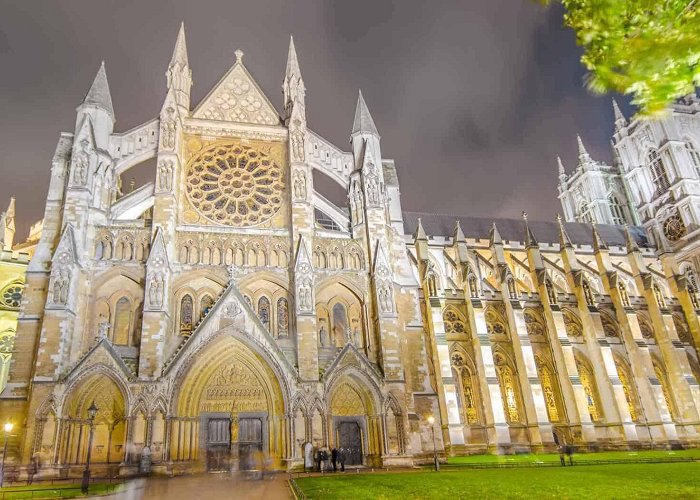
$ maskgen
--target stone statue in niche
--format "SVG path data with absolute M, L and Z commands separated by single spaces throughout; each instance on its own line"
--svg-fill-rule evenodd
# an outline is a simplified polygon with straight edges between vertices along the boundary
M 174 115 L 176 110 L 171 106 L 166 109 L 166 115 L 161 122 L 161 146 L 165 149 L 173 149 L 175 145 L 175 135 L 176 125 Z
M 294 181 L 294 196 L 299 199 L 306 199 L 306 190 L 307 192 L 306 183 L 306 176 L 304 172 L 298 170 L 296 177 Z
M 164 160 L 159 163 L 158 170 L 159 189 L 162 191 L 169 191 L 171 188 L 172 182 L 173 162 L 168 160 Z
M 149 302 L 152 307 L 160 307 L 163 305 L 164 289 L 164 279 L 162 273 L 158 273 L 151 277 L 149 285 Z
M 80 185 L 85 185 L 87 182 L 87 174 L 89 166 L 89 148 L 88 150 L 89 142 L 84 138 L 80 143 L 80 149 L 76 153 L 74 159 L 74 183 Z
M 304 161 L 304 140 L 302 132 L 298 131 L 293 132 L 291 137 L 292 155 L 293 160 L 298 161 Z
M 323 324 L 320 328 L 319 335 L 319 339 L 321 346 L 326 347 L 328 342 L 327 333 Z

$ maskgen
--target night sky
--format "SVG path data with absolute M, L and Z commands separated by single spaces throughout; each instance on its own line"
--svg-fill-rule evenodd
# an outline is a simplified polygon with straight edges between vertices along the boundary
M 308 127 L 347 150 L 357 95 L 360 87 L 382 137 L 382 156 L 396 159 L 404 210 L 492 217 L 518 217 L 523 209 L 534 219 L 551 220 L 558 211 L 556 155 L 561 155 L 568 172 L 576 165 L 576 135 L 579 131 L 593 159 L 610 161 L 609 143 L 613 125 L 610 96 L 592 96 L 583 86 L 584 74 L 573 32 L 563 27 L 561 8 L 544 8 L 532 0 L 394 0 L 194 1 L 0 0 L 0 205 L 4 209 L 11 195 L 17 196 L 18 238 L 25 238 L 30 223 L 42 217 L 53 152 L 60 132 L 74 130 L 75 110 L 92 82 L 101 60 L 105 60 L 117 121 L 115 131 L 125 131 L 158 115 L 166 92 L 165 73 L 181 20 L 185 22 L 190 65 L 193 72 L 193 108 L 233 63 L 237 47 L 245 51 L 244 63 L 274 104 L 281 110 L 281 84 L 284 74 L 289 35 L 293 33 L 307 92 Z M 617 98 L 626 114 L 630 112 L 625 99 Z

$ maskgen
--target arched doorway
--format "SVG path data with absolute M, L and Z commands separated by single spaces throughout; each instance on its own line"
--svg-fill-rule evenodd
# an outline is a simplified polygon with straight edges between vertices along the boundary
M 93 402 L 98 410 L 93 423 L 93 434 L 91 454 L 91 464 L 119 464 L 124 460 L 127 450 L 125 449 L 127 429 L 125 395 L 121 388 L 108 374 L 96 373 L 91 375 L 72 389 L 64 407 L 64 417 L 61 427 L 59 449 L 57 461 L 63 464 L 83 464 L 86 460 L 89 440 L 90 424 L 88 417 L 88 409 Z
M 285 399 L 277 376 L 265 359 L 235 337 L 225 336 L 214 342 L 196 355 L 196 359 L 181 380 L 179 392 L 175 400 L 175 417 L 171 419 L 169 452 L 171 459 L 176 462 L 197 461 L 209 471 L 250 469 L 258 467 L 263 459 L 269 459 L 278 466 L 286 455 L 287 442 L 285 414 Z
M 375 401 L 366 386 L 352 377 L 346 376 L 333 385 L 330 395 L 330 411 L 332 426 L 332 446 L 343 450 L 346 460 L 346 465 L 369 465 L 372 460 L 371 456 L 381 454 L 378 438 L 381 434 L 381 416 L 377 416 Z

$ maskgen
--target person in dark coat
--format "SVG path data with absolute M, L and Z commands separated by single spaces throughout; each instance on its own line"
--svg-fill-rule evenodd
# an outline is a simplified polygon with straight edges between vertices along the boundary
M 331 451 L 331 461 L 334 473 L 338 470 L 337 469 L 338 451 L 334 446 Z
M 565 446 L 561 445 L 559 447 L 559 455 L 561 467 L 566 465 L 565 454 Z
M 345 469 L 346 452 L 344 448 L 340 448 L 338 452 L 338 459 L 340 463 L 341 471 L 342 472 L 346 471 L 345 470 Z
M 321 455 L 321 451 L 318 447 L 314 447 L 313 455 L 315 463 L 316 463 L 316 469 L 319 473 L 321 470 L 321 461 L 322 457 Z

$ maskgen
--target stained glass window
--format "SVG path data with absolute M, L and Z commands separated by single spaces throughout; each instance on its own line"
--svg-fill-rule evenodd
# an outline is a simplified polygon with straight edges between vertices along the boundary
M 283 297 L 278 299 L 277 304 L 277 318 L 278 336 L 283 337 L 287 336 L 288 334 L 289 317 L 288 316 L 288 302 L 286 298 Z
M 182 297 L 180 307 L 180 330 L 181 334 L 187 334 L 191 333 L 193 326 L 193 302 L 192 298 L 188 293 Z
M 261 296 L 258 302 L 258 315 L 262 324 L 269 330 L 270 326 L 270 303 L 268 298 L 264 296 Z

